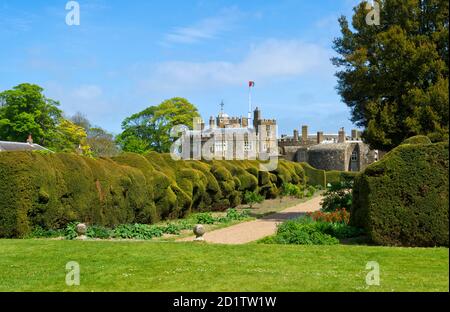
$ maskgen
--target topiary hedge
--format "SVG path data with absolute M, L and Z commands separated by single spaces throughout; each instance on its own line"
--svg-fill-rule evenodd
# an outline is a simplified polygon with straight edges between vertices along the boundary
M 329 183 L 333 184 L 341 182 L 351 181 L 357 176 L 358 172 L 350 172 L 338 171 L 332 170 L 334 171 L 326 171 L 326 184 L 330 184 Z
M 409 138 L 403 141 L 401 144 L 430 144 L 432 143 L 429 137 L 424 135 L 418 135 Z
M 313 186 L 320 185 L 326 187 L 327 182 L 326 177 L 326 172 L 323 170 L 317 169 L 308 164 L 309 163 L 302 162 L 300 164 L 304 170 L 305 174 L 307 177 L 307 183 L 310 185 L 315 185 Z
M 353 204 L 351 214 L 351 224 L 365 228 L 375 243 L 383 245 L 408 246 L 449 246 L 449 221 L 448 217 L 449 201 L 449 178 L 448 174 L 449 166 L 449 147 L 447 142 L 432 144 L 407 144 L 401 145 L 388 153 L 382 160 L 367 167 L 365 171 L 356 177 L 354 184 L 353 197 Z
M 277 170 L 271 173 L 260 171 L 258 161 L 174 161 L 168 154 L 149 153 L 144 156 L 130 153 L 125 153 L 110 159 L 93 159 L 71 154 L 57 153 L 53 154 L 38 152 L 1 152 L 0 157 L 0 237 L 22 237 L 38 226 L 44 229 L 59 229 L 74 221 L 80 221 L 101 226 L 113 227 L 120 224 L 141 223 L 153 223 L 163 219 L 182 217 L 194 211 L 222 210 L 239 205 L 242 201 L 244 192 L 257 192 L 267 198 L 277 197 L 279 187 L 284 183 L 290 183 L 305 187 L 306 179 L 303 167 L 299 164 L 281 160 Z

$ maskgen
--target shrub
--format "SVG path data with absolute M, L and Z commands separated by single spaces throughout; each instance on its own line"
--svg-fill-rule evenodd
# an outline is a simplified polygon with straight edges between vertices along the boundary
M 126 239 L 132 239 L 149 240 L 155 237 L 160 237 L 163 235 L 163 231 L 160 227 L 147 225 L 143 224 L 134 224 L 132 225 L 128 224 L 124 224 L 116 227 L 113 231 L 113 237 L 117 238 Z
M 336 184 L 340 183 L 349 184 L 353 183 L 354 178 L 357 176 L 358 172 L 354 172 L 336 171 L 326 171 L 326 181 L 327 185 L 330 184 Z
M 66 227 L 64 231 L 64 235 L 65 239 L 69 240 L 73 240 L 73 239 L 77 238 L 78 234 L 77 233 L 76 228 L 79 223 L 80 222 L 70 222 Z
M 286 196 L 293 196 L 300 197 L 300 194 L 302 194 L 302 191 L 300 187 L 291 183 L 284 183 L 281 188 L 281 189 L 280 193 L 281 197 Z
M 207 212 L 203 213 L 198 213 L 194 215 L 194 217 L 195 223 L 200 224 L 213 224 L 217 221 L 216 220 L 212 215 L 211 213 Z
M 264 239 L 260 241 L 261 243 L 278 244 L 291 244 L 314 245 L 331 245 L 338 244 L 340 239 L 352 238 L 360 236 L 365 233 L 362 229 L 349 226 L 342 222 L 331 222 L 315 221 L 310 217 L 300 217 L 300 218 L 289 220 L 279 225 L 276 235 Z
M 233 208 L 232 209 L 228 209 L 227 212 L 226 217 L 225 217 L 227 221 L 238 221 L 243 220 L 249 217 L 249 213 L 248 210 L 243 210 L 245 211 L 240 212 Z
M 316 191 L 315 186 L 314 188 L 311 184 L 310 187 L 309 185 L 305 191 L 305 195 L 306 197 L 310 197 L 314 196 L 314 195 Z
M 339 239 L 344 239 L 357 237 L 365 234 L 365 233 L 364 229 L 359 228 L 347 225 L 348 224 L 342 223 L 331 223 L 330 226 L 329 231 L 330 235 Z
M 260 195 L 256 192 L 251 192 L 247 191 L 245 194 L 244 199 L 245 203 L 249 205 L 250 208 L 253 208 L 253 205 L 257 203 L 262 203 L 260 202 L 264 201 L 264 197 Z
M 320 223 L 300 222 L 297 220 L 290 220 L 281 224 L 278 229 L 275 241 L 280 244 L 290 244 L 313 245 L 329 245 L 338 244 L 339 242 L 337 239 L 328 234 L 324 233 Z
M 401 144 L 430 144 L 432 143 L 429 137 L 424 135 L 417 135 L 404 140 Z
M 326 185 L 326 173 L 324 170 L 320 170 L 312 167 L 312 166 L 307 163 L 300 163 L 300 164 L 304 170 L 308 185 L 321 185 L 325 187 Z
M 350 213 L 344 208 L 345 209 L 340 209 L 333 212 L 324 212 L 320 211 L 312 212 L 308 212 L 307 214 L 313 221 L 317 221 L 333 223 L 341 223 L 348 224 L 350 220 Z
M 337 183 L 330 184 L 325 193 L 323 199 L 321 203 L 322 211 L 332 212 L 338 209 L 345 209 L 350 210 L 352 206 L 352 199 L 353 197 L 351 189 L 352 187 L 352 183 L 346 182 L 339 182 Z
M 173 223 L 168 223 L 166 226 L 162 227 L 162 229 L 163 233 L 167 234 L 178 235 L 180 234 L 180 230 L 182 229 L 180 226 Z
M 86 235 L 88 238 L 92 238 L 107 239 L 111 237 L 113 233 L 112 232 L 112 231 L 106 228 L 101 226 L 97 226 L 93 225 L 94 226 L 88 226 L 87 229 Z
M 306 182 L 305 171 L 300 164 L 279 160 L 279 170 L 270 173 L 259 170 L 259 161 L 213 161 L 209 162 L 195 161 L 173 161 L 169 155 L 152 152 L 145 155 L 127 153 L 111 158 L 93 159 L 73 154 L 29 152 L 1 152 L 0 157 L 0 237 L 26 237 L 39 225 L 44 229 L 64 229 L 70 223 L 78 220 L 85 223 L 107 228 L 112 228 L 119 224 L 150 224 L 165 220 L 183 217 L 193 212 L 218 210 L 222 211 L 241 204 L 247 192 L 255 193 L 256 203 L 265 198 L 275 198 L 282 183 L 290 183 L 303 188 Z
M 52 238 L 63 237 L 64 235 L 64 231 L 62 230 L 45 229 L 38 225 L 25 237 L 30 239 L 33 238 Z
M 449 147 L 447 142 L 441 143 L 416 145 L 406 144 L 399 146 L 384 156 L 382 160 L 371 165 L 355 179 L 350 224 L 359 227 L 364 227 L 373 241 L 378 244 L 385 245 L 420 246 L 449 246 L 449 221 L 448 217 L 449 197 L 448 191 L 449 187 L 448 173 L 449 167 Z

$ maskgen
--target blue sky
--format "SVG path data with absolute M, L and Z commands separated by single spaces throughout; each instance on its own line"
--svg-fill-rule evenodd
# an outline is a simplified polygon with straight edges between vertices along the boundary
M 117 134 L 121 129 L 122 119 L 149 106 L 159 104 L 162 100 L 177 96 L 184 97 L 197 106 L 204 119 L 217 114 L 222 100 L 229 115 L 246 116 L 248 108 L 248 80 L 254 80 L 253 103 L 261 108 L 264 118 L 277 118 L 279 125 L 279 133 L 289 133 L 307 123 L 312 131 L 336 132 L 342 125 L 349 131 L 353 126 L 349 120 L 349 110 L 341 101 L 335 89 L 336 84 L 335 71 L 329 60 L 333 55 L 332 40 L 339 35 L 338 15 L 350 16 L 358 0 L 277 0 L 265 1 L 257 0 L 235 1 L 228 0 L 168 1 L 80 0 L 81 22 L 79 26 L 66 26 L 66 0 L 0 0 L 0 90 L 5 90 L 23 82 L 37 83 L 44 88 L 46 96 L 60 101 L 62 109 L 69 115 L 79 111 L 87 115 L 92 122 Z

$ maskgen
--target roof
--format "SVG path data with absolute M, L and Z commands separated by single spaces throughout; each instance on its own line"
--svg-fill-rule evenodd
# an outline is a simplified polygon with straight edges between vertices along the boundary
M 350 144 L 348 143 L 356 143 L 354 142 L 347 142 L 343 143 L 331 143 L 319 144 L 311 146 L 309 150 L 313 151 L 330 150 L 345 150 Z
M 37 144 L 24 143 L 18 142 L 0 141 L 0 152 L 7 151 L 25 151 L 44 150 L 49 150 Z
M 243 127 L 230 127 L 228 128 L 209 128 L 202 131 L 198 130 L 190 130 L 185 133 L 188 135 L 201 135 L 205 137 L 206 136 L 218 135 L 227 134 L 250 134 L 255 133 L 255 130 L 251 128 Z

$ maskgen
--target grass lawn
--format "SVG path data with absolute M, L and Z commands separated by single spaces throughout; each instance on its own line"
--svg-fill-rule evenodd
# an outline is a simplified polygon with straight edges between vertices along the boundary
M 0 240 L 0 291 L 449 291 L 449 256 L 447 248 L 409 248 L 350 246 L 293 246 L 252 244 L 235 246 L 229 245 L 213 245 L 201 243 L 128 242 L 92 241 L 21 240 Z M 68 287 L 65 283 L 65 264 L 70 261 L 77 261 L 81 268 L 81 286 Z M 367 261 L 376 261 L 380 264 L 381 286 L 367 286 L 365 282 Z

